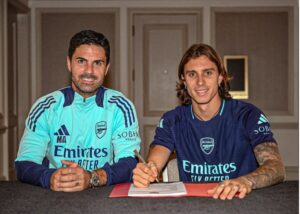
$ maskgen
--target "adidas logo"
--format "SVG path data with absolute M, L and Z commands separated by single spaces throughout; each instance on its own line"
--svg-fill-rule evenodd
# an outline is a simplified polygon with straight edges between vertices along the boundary
M 264 123 L 269 122 L 267 118 L 262 114 L 261 114 L 259 119 L 257 123 L 257 124 L 261 124 Z
M 163 123 L 164 119 L 161 119 L 157 125 L 157 127 L 162 128 L 163 128 Z
M 62 125 L 58 130 L 58 131 L 53 134 L 56 136 L 57 136 L 57 143 L 66 143 L 66 136 L 69 136 L 70 135 L 65 125 Z

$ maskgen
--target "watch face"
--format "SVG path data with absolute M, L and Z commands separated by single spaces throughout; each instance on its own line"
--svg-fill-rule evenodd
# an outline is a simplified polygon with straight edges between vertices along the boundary
M 99 177 L 95 174 L 97 173 L 92 173 L 91 183 L 93 187 L 98 187 L 100 183 L 99 181 Z

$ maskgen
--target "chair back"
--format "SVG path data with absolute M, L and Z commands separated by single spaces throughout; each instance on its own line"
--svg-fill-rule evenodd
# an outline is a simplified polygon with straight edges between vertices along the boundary
M 163 182 L 175 182 L 179 181 L 179 174 L 178 169 L 177 158 L 176 158 L 168 161 L 167 165 L 163 171 L 162 175 L 163 179 Z

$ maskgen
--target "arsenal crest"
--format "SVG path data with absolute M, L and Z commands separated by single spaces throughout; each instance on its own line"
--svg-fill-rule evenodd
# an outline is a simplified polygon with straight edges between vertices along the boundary
M 201 138 L 200 141 L 200 147 L 203 152 L 207 155 L 211 154 L 212 150 L 213 152 L 214 146 L 214 139 L 209 137 L 204 137 L 206 138 Z
M 107 129 L 107 125 L 105 121 L 102 121 L 95 124 L 95 131 L 96 135 L 100 140 L 105 134 Z

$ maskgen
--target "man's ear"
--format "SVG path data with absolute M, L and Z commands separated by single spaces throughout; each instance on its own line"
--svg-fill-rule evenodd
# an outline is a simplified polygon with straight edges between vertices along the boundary
M 109 63 L 106 68 L 105 75 L 106 76 L 108 72 L 110 67 L 110 63 Z
M 223 80 L 223 76 L 221 75 L 219 75 L 218 80 L 218 86 L 220 87 L 221 84 Z
M 187 87 L 186 82 L 184 77 L 185 76 L 181 75 L 181 80 L 185 87 L 186 90 Z
M 181 75 L 181 79 L 184 83 L 185 82 L 184 75 Z
M 181 81 L 185 83 L 185 79 L 183 75 L 181 75 Z
M 71 71 L 71 58 L 70 60 L 69 56 L 67 56 L 67 66 L 70 73 Z

